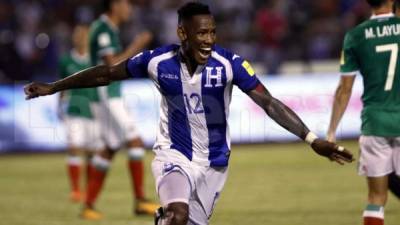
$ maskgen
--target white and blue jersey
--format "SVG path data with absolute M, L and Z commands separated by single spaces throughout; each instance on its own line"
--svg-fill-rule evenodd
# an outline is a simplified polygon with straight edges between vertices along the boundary
M 181 59 L 179 45 L 170 45 L 150 51 L 145 51 L 128 60 L 127 65 L 127 71 L 133 77 L 148 77 L 152 79 L 161 94 L 160 125 L 154 147 L 154 151 L 178 151 L 192 162 L 207 163 L 212 167 L 227 167 L 230 154 L 230 138 L 228 120 L 232 89 L 235 83 L 243 92 L 247 92 L 255 88 L 260 83 L 248 62 L 224 49 L 217 46 L 212 47 L 212 53 L 206 64 L 198 67 L 191 77 L 186 66 Z

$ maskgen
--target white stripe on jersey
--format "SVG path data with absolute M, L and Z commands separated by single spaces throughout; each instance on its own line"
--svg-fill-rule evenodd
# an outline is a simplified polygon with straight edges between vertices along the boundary
M 147 70 L 150 77 L 153 81 L 158 89 L 160 89 L 160 87 L 158 81 L 158 67 L 159 63 L 163 61 L 171 58 L 175 56 L 177 53 L 173 51 L 171 51 L 158 56 L 157 56 L 153 58 L 149 61 Z
M 165 96 L 161 95 L 160 110 L 159 114 L 160 112 L 159 128 L 157 132 L 156 140 L 153 149 L 159 149 L 163 147 L 171 146 L 172 142 L 170 138 L 168 124 L 168 104 Z M 171 51 L 158 56 L 152 58 L 149 63 L 147 68 L 149 76 L 154 83 L 159 90 L 160 88 L 158 78 L 158 67 L 159 63 L 163 61 L 171 58 L 175 56 L 176 52 Z
M 180 74 L 181 76 L 183 93 L 189 101 L 190 106 L 185 106 L 194 109 L 187 112 L 187 116 L 190 128 L 190 132 L 192 141 L 192 161 L 202 163 L 209 163 L 208 157 L 209 155 L 209 136 L 207 127 L 207 123 L 205 113 L 195 113 L 196 108 L 204 111 L 204 107 L 202 103 L 202 74 L 203 66 L 198 66 L 192 77 L 189 73 L 185 64 L 181 62 L 181 67 Z M 196 95 L 198 97 L 192 97 L 192 95 Z

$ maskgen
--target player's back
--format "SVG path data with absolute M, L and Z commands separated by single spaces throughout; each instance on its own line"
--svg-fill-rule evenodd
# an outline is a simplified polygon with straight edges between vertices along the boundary
M 397 64 L 398 60 L 400 40 L 400 19 L 390 14 L 383 16 L 375 16 L 361 24 L 346 34 L 344 46 L 344 53 L 341 64 L 341 71 L 345 73 L 350 73 L 353 67 L 355 71 L 359 70 L 363 78 L 364 90 L 362 98 L 364 106 L 362 114 L 363 125 L 362 130 L 364 135 L 374 135 L 385 136 L 400 135 L 400 129 L 395 127 L 400 121 L 399 111 L 400 109 L 400 65 Z

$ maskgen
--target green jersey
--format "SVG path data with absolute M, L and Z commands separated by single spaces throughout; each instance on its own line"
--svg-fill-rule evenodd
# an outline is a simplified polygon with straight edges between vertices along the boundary
M 64 92 L 64 98 L 66 102 L 66 106 L 65 113 L 72 116 L 76 116 L 88 118 L 93 118 L 90 106 L 91 101 L 93 101 L 97 91 L 93 88 L 85 88 L 83 89 L 74 89 Z M 90 65 L 88 56 L 80 56 L 76 51 L 72 50 L 71 53 L 64 55 L 59 62 L 59 66 L 60 76 L 64 78 L 77 72 L 85 69 L 89 67 Z
M 398 62 L 399 58 L 400 32 L 400 19 L 391 14 L 386 14 L 375 16 L 356 27 L 348 32 L 345 37 L 341 60 L 341 73 L 344 75 L 354 74 L 359 71 L 363 78 L 364 91 L 362 96 L 363 108 L 361 116 L 362 120 L 362 134 L 387 137 L 394 136 L 400 136 L 400 66 Z
M 122 51 L 122 47 L 120 42 L 118 29 L 111 24 L 108 17 L 106 15 L 102 15 L 99 19 L 93 22 L 90 28 L 89 39 L 90 54 L 90 58 L 92 66 L 103 64 L 102 57 L 112 54 L 117 54 Z M 121 97 L 121 82 L 114 82 L 107 86 L 107 97 Z

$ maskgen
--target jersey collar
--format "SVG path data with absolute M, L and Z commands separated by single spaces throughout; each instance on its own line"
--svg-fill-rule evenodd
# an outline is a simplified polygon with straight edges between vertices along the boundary
M 85 64 L 89 62 L 88 54 L 81 55 L 74 49 L 71 50 L 71 55 L 73 59 L 80 63 L 81 63 Z
M 377 15 L 373 14 L 370 18 L 371 19 L 379 19 L 392 17 L 396 16 L 392 13 L 384 13 L 386 14 L 381 14 Z
M 106 14 L 102 14 L 100 17 L 100 19 L 108 25 L 113 31 L 117 32 L 119 31 L 118 27 L 117 27 L 111 23 L 110 19 L 109 18 Z

